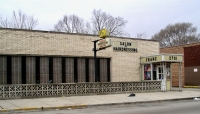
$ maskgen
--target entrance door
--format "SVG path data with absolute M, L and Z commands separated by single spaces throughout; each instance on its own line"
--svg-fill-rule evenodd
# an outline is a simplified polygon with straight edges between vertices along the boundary
M 164 76 L 163 67 L 164 66 L 158 65 L 157 68 L 157 80 L 161 80 L 165 78 L 162 76 Z

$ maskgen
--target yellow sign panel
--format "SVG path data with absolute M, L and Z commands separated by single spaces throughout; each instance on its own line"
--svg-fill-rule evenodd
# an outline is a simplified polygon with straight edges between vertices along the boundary
M 109 36 L 109 31 L 105 29 L 103 29 L 99 31 L 99 37 L 102 38 L 107 38 L 105 37 Z

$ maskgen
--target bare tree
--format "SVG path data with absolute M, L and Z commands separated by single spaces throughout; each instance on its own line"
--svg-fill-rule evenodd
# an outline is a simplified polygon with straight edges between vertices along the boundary
M 103 12 L 100 10 L 96 10 L 94 9 L 92 13 L 92 24 L 93 26 L 92 33 L 97 34 L 98 34 L 98 32 L 102 29 L 106 29 L 110 32 L 110 36 L 128 36 L 128 33 L 127 33 L 123 31 L 125 26 L 127 22 L 126 20 L 125 20 L 121 17 L 114 17 L 109 14 L 105 12 Z
M 91 28 L 91 24 L 88 22 L 86 22 L 84 30 L 85 35 L 86 34 L 93 34 L 91 30 L 93 30 Z
M 12 26 L 12 28 L 27 29 L 31 30 L 35 28 L 38 24 L 38 20 L 36 18 L 35 20 L 33 16 L 30 16 L 24 13 L 20 10 L 16 13 L 17 12 L 13 11 L 13 15 L 11 20 L 12 20 L 11 28 Z
M 110 33 L 111 36 L 129 36 L 129 34 L 123 31 L 124 28 L 127 22 L 121 17 L 114 17 L 109 14 L 105 13 L 107 12 L 103 12 L 100 10 L 94 10 L 92 13 L 92 18 L 91 22 L 86 22 L 81 18 L 74 14 L 72 15 L 64 15 L 62 19 L 59 20 L 57 24 L 54 25 L 54 29 L 52 30 L 57 31 L 71 33 L 80 33 L 89 34 L 93 34 L 97 35 L 101 29 L 107 29 Z
M 10 24 L 10 23 L 7 17 L 0 16 L 0 28 L 9 28 Z
M 166 47 L 175 46 L 179 45 L 192 43 L 195 42 L 199 42 L 200 40 L 200 34 L 196 34 L 197 30 L 197 28 L 192 26 L 192 23 L 188 23 L 182 22 L 184 23 L 176 23 L 173 25 L 169 24 L 165 29 L 159 30 L 161 31 L 153 36 L 152 37 L 153 40 L 158 40 L 160 44 L 160 47 Z
M 85 24 L 83 19 L 79 17 L 74 14 L 73 15 L 69 15 L 68 17 L 68 15 L 64 15 L 63 18 L 64 19 L 59 20 L 57 24 L 54 25 L 54 30 L 57 31 L 71 33 L 88 33 L 90 32 L 86 30 L 86 27 L 90 27 L 90 24 L 88 23 Z
M 38 24 L 38 20 L 36 19 L 32 16 L 30 16 L 24 13 L 20 10 L 17 12 L 13 11 L 13 14 L 11 18 L 9 18 L 1 16 L 0 19 L 0 27 L 7 28 L 14 28 L 23 29 L 27 29 L 31 30 L 35 28 Z
M 137 33 L 136 38 L 146 38 L 147 37 L 147 33 L 143 32 L 144 33 Z

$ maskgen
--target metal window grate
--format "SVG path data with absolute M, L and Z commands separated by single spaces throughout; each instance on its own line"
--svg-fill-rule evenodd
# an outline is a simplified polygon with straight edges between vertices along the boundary
M 0 56 L 0 65 L 1 63 L 0 68 L 0 84 L 7 84 L 7 61 L 6 56 Z
M 36 84 L 36 68 L 35 70 L 36 66 L 35 68 L 36 62 L 35 64 L 36 60 L 35 57 L 26 57 L 26 83 L 29 84 Z
M 12 65 L 11 70 L 12 68 L 12 84 L 21 84 L 22 81 L 21 76 L 22 76 L 21 71 L 21 57 L 16 57 L 18 56 L 14 57 L 11 57 Z
M 40 57 L 40 83 L 49 83 L 49 58 L 47 57 Z
M 74 81 L 74 59 L 72 58 L 67 58 L 65 59 L 66 65 L 65 63 L 66 67 L 65 66 L 66 69 L 66 83 L 73 83 Z
M 86 73 L 85 63 L 85 59 L 83 58 L 78 58 L 78 62 L 76 63 L 78 63 L 77 68 L 78 66 L 78 74 L 77 72 L 78 76 L 78 82 L 86 82 L 86 78 L 85 73 L 86 75 L 85 71 Z
M 62 83 L 62 58 L 53 58 L 53 83 Z

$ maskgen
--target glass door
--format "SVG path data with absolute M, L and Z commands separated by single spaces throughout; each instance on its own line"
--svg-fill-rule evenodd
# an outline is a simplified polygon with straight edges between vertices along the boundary
M 159 65 L 158 65 L 157 68 L 157 80 L 163 80 L 164 79 L 163 75 L 164 77 L 163 66 Z

